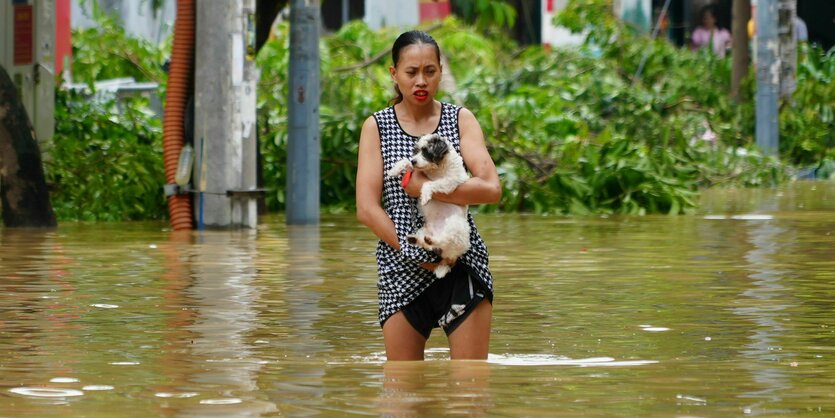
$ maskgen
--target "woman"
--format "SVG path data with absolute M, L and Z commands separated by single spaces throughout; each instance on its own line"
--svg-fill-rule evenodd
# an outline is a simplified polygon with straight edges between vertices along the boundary
M 716 20 L 715 6 L 711 5 L 707 5 L 702 8 L 700 15 L 701 19 L 701 25 L 696 28 L 692 35 L 693 49 L 697 49 L 705 47 L 709 47 L 711 51 L 720 57 L 725 57 L 726 51 L 731 46 L 731 35 L 728 30 L 721 28 L 716 25 Z
M 467 109 L 435 100 L 442 74 L 439 45 L 426 32 L 410 31 L 400 35 L 393 45 L 390 71 L 397 95 L 392 106 L 375 113 L 363 123 L 359 146 L 356 197 L 358 219 L 372 230 L 380 239 L 376 252 L 378 272 L 379 317 L 383 332 L 388 360 L 423 360 L 426 342 L 432 329 L 441 326 L 448 335 L 451 358 L 456 359 L 487 359 L 492 312 L 493 289 L 486 248 L 469 214 L 471 249 L 457 261 L 452 272 L 442 279 L 436 279 L 432 271 L 439 260 L 435 254 L 408 243 L 405 237 L 423 225 L 416 199 L 426 178 L 419 170 L 414 171 L 408 181 L 384 176 L 395 162 L 411 155 L 418 137 L 435 131 L 451 141 L 469 169 L 472 177 L 450 194 L 436 194 L 431 198 L 450 203 L 467 205 L 499 202 L 501 189 L 495 166 L 486 148 L 482 131 L 474 115 Z

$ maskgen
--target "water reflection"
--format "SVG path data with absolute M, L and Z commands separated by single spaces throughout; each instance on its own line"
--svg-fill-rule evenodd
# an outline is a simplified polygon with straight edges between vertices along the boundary
M 73 346 L 79 342 L 75 334 L 84 328 L 76 322 L 80 315 L 77 304 L 72 303 L 78 289 L 70 270 L 74 260 L 65 255 L 64 247 L 55 240 L 56 232 L 40 229 L 8 229 L 0 231 L 0 297 L 0 325 L 2 332 L 0 347 L 8 347 L 0 356 L 5 364 L 13 365 L 13 370 L 21 376 L 36 375 L 45 365 L 39 357 L 32 355 L 39 353 L 44 346 L 50 347 Z M 62 363 L 67 374 L 71 374 L 76 357 L 67 352 Z M 18 382 L 28 380 L 22 377 Z
M 167 329 L 172 331 L 167 337 L 166 361 L 171 365 L 170 373 L 184 370 L 179 366 L 184 362 L 193 364 L 183 376 L 170 375 L 170 379 L 180 384 L 157 387 L 155 396 L 161 398 L 189 398 L 202 393 L 199 403 L 182 403 L 171 407 L 177 416 L 225 415 L 233 412 L 221 406 L 239 404 L 243 402 L 238 396 L 245 395 L 249 398 L 245 404 L 236 406 L 237 412 L 263 413 L 277 410 L 273 403 L 251 398 L 249 394 L 258 390 L 257 379 L 264 363 L 254 354 L 248 335 L 256 327 L 258 312 L 256 308 L 261 292 L 255 282 L 257 275 L 255 263 L 256 249 L 256 230 L 237 231 L 200 231 L 195 236 L 174 232 L 164 248 L 166 269 L 164 275 L 166 304 L 172 314 L 167 321 Z
M 786 312 L 793 306 L 785 302 L 788 298 L 786 287 L 783 283 L 783 278 L 791 272 L 780 269 L 776 256 L 787 249 L 785 242 L 790 239 L 791 232 L 764 219 L 750 221 L 748 229 L 748 239 L 752 247 L 745 256 L 750 271 L 751 287 L 741 294 L 740 303 L 746 306 L 733 309 L 735 313 L 748 319 L 755 325 L 749 337 L 748 349 L 742 351 L 743 355 L 754 361 L 744 363 L 752 375 L 753 381 L 757 383 L 758 389 L 749 391 L 740 396 L 759 400 L 745 409 L 745 413 L 788 413 L 788 411 L 770 410 L 767 405 L 780 402 L 784 392 L 792 387 L 791 381 L 786 374 L 786 366 L 780 360 L 794 356 L 794 353 L 784 352 L 781 343 L 789 331 L 783 324 L 791 319 Z
M 315 327 L 322 317 L 320 303 L 323 294 L 316 288 L 324 283 L 322 275 L 323 265 L 320 249 L 320 230 L 319 225 L 292 225 L 287 227 L 288 246 L 287 259 L 287 280 L 286 299 L 289 305 L 290 321 L 294 335 L 299 344 L 295 349 L 301 354 L 308 357 L 315 357 L 317 353 L 327 349 L 317 338 Z
M 426 362 L 387 364 L 378 323 L 373 249 L 377 239 L 350 215 L 327 215 L 319 227 L 288 228 L 281 217 L 265 217 L 257 231 L 170 232 L 163 223 L 66 224 L 53 231 L 0 231 L 0 412 L 15 417 L 109 416 L 343 416 L 347 415 L 634 416 L 738 416 L 744 413 L 790 416 L 835 409 L 832 395 L 835 277 L 832 247 L 835 230 L 835 185 L 818 184 L 815 189 L 726 193 L 698 216 L 592 217 L 542 217 L 530 215 L 478 215 L 479 228 L 490 246 L 497 290 L 490 356 L 486 362 L 452 362 L 442 332 L 430 339 Z
M 494 403 L 493 395 L 490 389 L 490 365 L 483 361 L 456 360 L 455 361 L 421 362 L 402 361 L 384 363 L 384 383 L 377 402 L 377 410 L 381 416 L 392 417 L 436 416 L 442 412 L 448 415 L 487 416 Z
M 320 405 L 327 393 L 324 382 L 326 378 L 325 362 L 320 358 L 330 349 L 327 339 L 317 328 L 323 317 L 323 310 L 320 305 L 323 298 L 320 288 L 324 281 L 322 270 L 322 255 L 320 249 L 320 225 L 289 225 L 287 229 L 286 271 L 282 287 L 285 313 L 280 325 L 282 341 L 277 341 L 273 348 L 282 361 L 283 377 L 280 381 L 273 382 L 269 397 L 282 400 L 284 409 L 298 413 L 315 410 L 315 406 Z

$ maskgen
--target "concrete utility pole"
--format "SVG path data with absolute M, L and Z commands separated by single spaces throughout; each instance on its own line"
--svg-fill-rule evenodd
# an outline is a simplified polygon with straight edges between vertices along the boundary
M 795 24 L 797 0 L 779 0 L 778 5 L 778 27 L 780 70 L 780 98 L 784 100 L 789 100 L 796 89 L 797 49 L 797 42 L 795 34 Z
M 195 157 L 193 183 L 197 191 L 194 208 L 198 227 L 242 227 L 255 228 L 257 224 L 257 200 L 260 192 L 256 188 L 256 83 L 258 76 L 254 60 L 255 38 L 255 0 L 214 0 L 197 2 L 197 17 L 195 59 L 195 100 L 194 151 Z
M 319 49 L 320 8 L 318 0 L 292 0 L 290 13 L 289 114 L 288 148 L 287 153 L 287 173 L 286 220 L 287 224 L 315 224 L 319 222 L 320 178 L 319 81 Z
M 779 148 L 778 93 L 780 82 L 780 65 L 779 56 L 777 0 L 758 0 L 756 12 L 756 79 L 757 83 L 756 102 L 756 142 L 766 155 L 777 155 Z

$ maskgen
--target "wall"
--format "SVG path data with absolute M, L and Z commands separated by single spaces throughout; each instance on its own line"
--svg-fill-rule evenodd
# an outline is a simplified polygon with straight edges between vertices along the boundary
M 585 39 L 585 35 L 581 34 L 575 34 L 571 32 L 566 28 L 554 25 L 553 21 L 554 15 L 565 8 L 568 0 L 544 0 L 541 2 L 542 12 L 542 36 L 541 34 L 542 43 L 549 46 L 574 46 L 582 44 L 583 40 Z
M 96 26 L 91 8 L 87 3 L 98 1 L 99 7 L 104 11 L 116 15 L 122 23 L 128 34 L 159 43 L 165 41 L 172 31 L 176 12 L 176 0 L 164 0 L 162 7 L 155 15 L 150 1 L 128 0 L 91 0 L 87 1 L 77 0 L 72 0 L 71 9 L 72 29 L 92 27 Z
M 419 13 L 418 0 L 366 0 L 364 21 L 373 29 L 395 26 L 398 27 L 412 27 L 418 25 L 420 16 Z

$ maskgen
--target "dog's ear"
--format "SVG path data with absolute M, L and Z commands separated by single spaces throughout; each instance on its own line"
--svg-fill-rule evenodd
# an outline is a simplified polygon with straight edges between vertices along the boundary
M 449 151 L 448 143 L 438 135 L 434 134 L 431 138 L 428 139 L 426 147 L 424 150 L 426 159 L 432 163 L 437 164 L 441 162 Z

